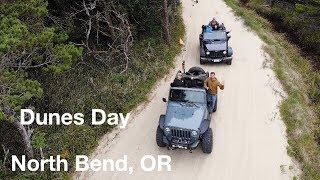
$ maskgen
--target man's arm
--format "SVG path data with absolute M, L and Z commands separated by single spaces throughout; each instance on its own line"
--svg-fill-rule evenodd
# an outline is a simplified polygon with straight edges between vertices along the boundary
M 224 84 L 221 84 L 218 80 L 218 85 L 221 90 L 225 89 L 224 88 Z

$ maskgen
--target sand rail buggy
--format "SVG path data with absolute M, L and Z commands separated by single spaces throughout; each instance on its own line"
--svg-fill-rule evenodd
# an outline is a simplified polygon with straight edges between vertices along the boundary
M 163 97 L 163 101 L 167 103 L 166 115 L 160 115 L 158 128 L 157 126 L 156 139 L 157 145 L 161 147 L 166 147 L 169 149 L 179 148 L 193 150 L 200 144 L 204 153 L 211 153 L 213 144 L 213 135 L 212 130 L 210 127 L 211 117 L 211 113 L 209 113 L 209 108 L 207 98 L 207 94 L 203 84 L 208 75 L 202 68 L 196 67 L 192 67 L 188 72 L 182 73 L 183 80 L 185 81 L 185 85 L 180 87 L 171 87 L 168 100 Z
M 224 62 L 229 65 L 231 65 L 232 61 L 233 50 L 232 49 L 229 45 L 228 43 L 231 36 L 229 35 L 230 31 L 226 31 L 226 29 L 225 28 L 214 30 L 206 30 L 211 26 L 207 25 L 203 25 L 202 28 L 202 32 L 199 36 L 200 46 L 200 64 L 208 63 L 212 62 L 213 63 Z

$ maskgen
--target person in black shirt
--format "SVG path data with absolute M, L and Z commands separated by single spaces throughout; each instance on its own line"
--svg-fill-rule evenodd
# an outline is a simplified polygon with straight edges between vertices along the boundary
M 182 77 L 182 73 L 179 72 L 173 82 L 172 84 L 171 82 L 171 86 L 174 87 L 184 87 L 185 86 L 185 82 L 183 78 Z

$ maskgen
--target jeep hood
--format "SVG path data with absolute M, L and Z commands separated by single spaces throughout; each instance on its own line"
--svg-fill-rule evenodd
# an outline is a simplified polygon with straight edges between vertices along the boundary
M 191 129 L 198 130 L 204 117 L 205 117 L 206 109 L 205 105 L 200 103 L 196 103 L 195 105 L 190 103 L 176 102 L 169 102 L 167 108 L 166 116 L 165 121 L 165 126 L 169 126 L 178 128 Z
M 217 42 L 213 43 L 205 44 L 206 49 L 209 51 L 222 51 L 227 49 L 227 43 L 225 42 Z

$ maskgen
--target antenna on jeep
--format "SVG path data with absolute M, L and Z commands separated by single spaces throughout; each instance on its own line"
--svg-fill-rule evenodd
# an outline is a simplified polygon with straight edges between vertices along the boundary
M 182 62 L 182 68 L 184 74 L 185 72 L 185 61 Z

